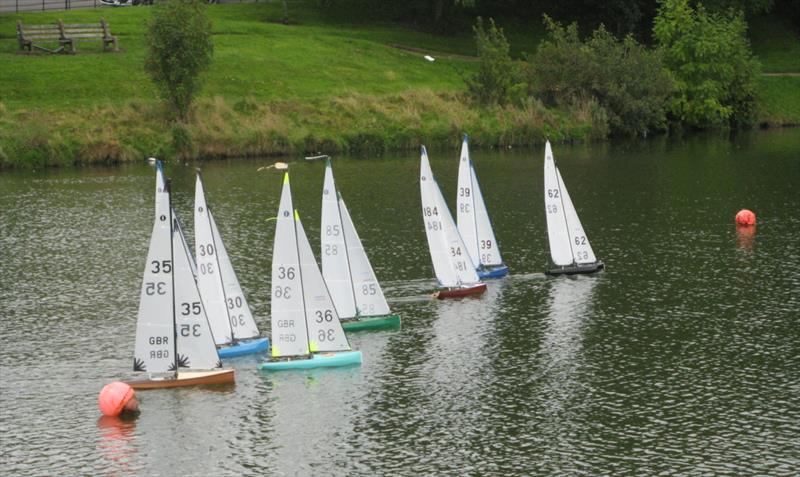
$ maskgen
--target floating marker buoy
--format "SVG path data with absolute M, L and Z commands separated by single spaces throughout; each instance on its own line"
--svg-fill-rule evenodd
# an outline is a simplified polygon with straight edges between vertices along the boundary
M 429 55 L 425 55 L 424 58 L 425 59 L 430 62 L 434 62 L 435 60 L 435 58 Z
M 131 386 L 123 382 L 115 381 L 104 386 L 99 395 L 98 402 L 101 412 L 107 416 L 117 416 L 124 411 L 134 412 L 138 411 L 138 401 L 135 396 L 135 391 Z
M 285 170 L 289 167 L 287 163 L 281 162 L 276 162 L 274 165 L 275 169 L 281 170 Z
M 735 220 L 737 225 L 744 225 L 746 226 L 755 225 L 756 221 L 756 217 L 755 213 L 747 209 L 741 209 L 736 215 Z

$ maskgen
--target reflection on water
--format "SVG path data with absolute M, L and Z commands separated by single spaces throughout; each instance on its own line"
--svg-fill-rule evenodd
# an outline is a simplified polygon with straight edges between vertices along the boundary
M 737 242 L 738 246 L 740 250 L 747 252 L 752 252 L 755 246 L 756 226 L 752 224 L 752 226 L 736 226 Z
M 123 419 L 112 416 L 102 416 L 97 420 L 98 436 L 98 449 L 108 465 L 107 475 L 132 475 L 135 470 L 133 459 L 136 453 L 135 438 L 136 419 Z
M 501 153 L 477 150 L 472 153 L 485 195 L 491 196 L 493 225 L 512 275 L 490 283 L 484 297 L 447 301 L 429 299 L 436 284 L 419 215 L 418 157 L 336 158 L 338 186 L 346 193 L 358 231 L 393 310 L 403 316 L 401 330 L 351 334 L 351 346 L 363 352 L 363 365 L 347 369 L 266 374 L 255 369 L 261 357 L 241 357 L 224 363 L 236 368 L 236 387 L 158 390 L 140 393 L 142 413 L 133 424 L 98 424 L 97 394 L 103 385 L 130 372 L 141 277 L 152 222 L 153 170 L 144 163 L 115 168 L 0 173 L 0 476 L 71 475 L 571 475 L 794 475 L 800 464 L 800 394 L 800 292 L 800 197 L 798 193 L 800 129 L 748 134 L 735 140 L 705 137 L 617 144 L 558 146 L 559 165 L 597 252 L 610 267 L 593 277 L 544 277 L 548 256 L 542 190 L 542 149 Z M 204 162 L 205 187 L 214 200 L 218 225 L 260 328 L 269 329 L 271 246 L 281 178 L 271 170 L 257 171 L 271 160 Z M 291 163 L 293 193 L 315 251 L 318 247 L 323 163 L 299 160 Z M 173 180 L 175 208 L 186 220 L 192 217 L 194 168 L 169 162 L 165 171 Z M 431 159 L 446 198 L 456 191 L 458 152 Z M 733 233 L 730 217 L 731 204 L 746 204 L 759 213 L 759 228 Z

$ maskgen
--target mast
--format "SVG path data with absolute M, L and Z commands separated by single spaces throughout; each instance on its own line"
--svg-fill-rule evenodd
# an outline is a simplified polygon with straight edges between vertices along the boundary
M 175 263 L 174 258 L 173 235 L 175 233 L 172 213 L 171 196 L 171 180 L 165 180 L 165 192 L 167 193 L 168 201 L 169 218 L 170 228 L 170 262 L 172 265 L 172 269 L 170 274 L 171 278 L 172 298 L 172 317 L 173 339 L 173 363 L 176 378 L 178 375 L 178 357 L 177 336 L 178 336 L 176 319 L 175 298 L 175 272 L 174 267 Z
M 305 325 L 306 341 L 309 352 L 311 352 L 310 345 L 310 339 L 308 329 L 308 324 L 307 307 L 305 297 L 305 291 L 303 282 L 302 265 L 299 251 L 298 234 L 297 225 L 300 219 L 297 209 L 293 209 L 294 213 L 293 220 L 295 248 L 294 248 L 297 259 L 298 267 L 298 274 L 300 286 L 300 294 L 302 302 L 303 318 L 307 324 Z M 288 173 L 286 173 L 286 183 L 288 183 Z
M 563 213 L 564 221 L 568 236 L 570 231 L 569 222 L 567 216 L 567 210 L 564 204 L 564 186 L 557 166 L 555 166 L 556 177 L 557 185 L 559 192 L 559 197 L 561 206 L 561 210 L 565 213 Z M 575 256 L 575 252 L 573 247 L 571 237 L 567 241 L 569 245 L 572 258 L 572 264 L 576 264 Z M 553 158 L 554 166 L 555 162 Z

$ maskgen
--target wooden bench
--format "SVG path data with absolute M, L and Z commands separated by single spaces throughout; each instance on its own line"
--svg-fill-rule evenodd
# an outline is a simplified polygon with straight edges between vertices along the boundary
M 52 53 L 65 52 L 75 54 L 75 41 L 94 40 L 102 40 L 104 51 L 118 51 L 116 37 L 111 35 L 107 24 L 103 18 L 96 24 L 64 24 L 60 19 L 56 24 L 33 25 L 23 25 L 21 21 L 17 20 L 17 34 L 21 49 L 30 51 L 35 48 Z M 53 43 L 58 42 L 58 48 L 52 49 L 42 46 L 42 43 Z

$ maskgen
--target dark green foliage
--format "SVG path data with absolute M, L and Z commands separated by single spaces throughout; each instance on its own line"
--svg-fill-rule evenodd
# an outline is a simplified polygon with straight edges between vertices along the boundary
M 700 128 L 720 126 L 748 126 L 756 120 L 756 91 L 760 65 L 752 54 L 746 34 L 746 25 L 742 13 L 732 14 L 708 13 L 702 6 L 692 7 L 687 0 L 664 0 L 654 23 L 654 35 L 663 54 L 666 66 L 671 70 L 676 80 L 677 92 L 670 105 L 670 111 L 676 120 L 689 127 Z
M 566 107 L 594 99 L 605 112 L 612 134 L 642 135 L 651 130 L 664 129 L 667 103 L 673 88 L 669 74 L 664 70 L 659 54 L 644 47 L 629 36 L 620 42 L 601 25 L 586 41 L 581 41 L 576 23 L 564 27 L 545 16 L 550 36 L 541 43 L 529 64 L 529 81 L 534 94 L 541 97 L 546 103 Z
M 505 104 L 511 99 L 512 90 L 519 75 L 518 69 L 511 59 L 509 53 L 509 45 L 501 28 L 497 28 L 492 18 L 488 29 L 484 29 L 482 18 L 478 17 L 476 24 L 473 28 L 480 62 L 478 72 L 466 80 L 469 94 L 473 99 L 484 105 Z
M 199 0 L 168 0 L 153 7 L 152 16 L 147 25 L 145 70 L 154 82 L 162 98 L 181 121 L 186 119 L 193 99 L 197 94 L 201 85 L 201 73 L 210 66 L 213 53 L 213 46 L 211 38 L 211 24 L 205 13 L 203 3 Z

